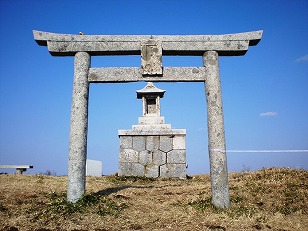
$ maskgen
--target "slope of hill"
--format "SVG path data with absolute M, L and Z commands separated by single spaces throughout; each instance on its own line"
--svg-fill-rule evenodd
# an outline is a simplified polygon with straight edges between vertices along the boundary
M 34 230 L 38 231 L 57 230 L 73 230 L 77 231 L 86 230 L 106 231 L 117 230 L 214 230 L 274 230 L 278 231 L 297 230 L 308 230 L 308 171 L 282 168 L 271 168 L 252 172 L 229 173 L 229 178 L 231 202 L 231 208 L 223 210 L 214 208 L 210 202 L 210 175 L 198 175 L 190 177 L 186 180 L 173 179 L 169 180 L 158 179 L 160 180 L 131 177 L 106 176 L 102 177 L 87 177 L 87 192 L 80 202 L 72 204 L 66 202 L 66 193 L 67 177 L 36 175 L 0 175 L 0 230 Z

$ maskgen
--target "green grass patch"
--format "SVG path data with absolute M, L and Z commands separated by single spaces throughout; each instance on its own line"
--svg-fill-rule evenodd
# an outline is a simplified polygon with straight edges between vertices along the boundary
M 220 213 L 224 211 L 224 209 L 221 209 L 216 207 L 212 204 L 212 200 L 211 197 L 206 197 L 208 198 L 201 198 L 188 203 L 189 206 L 191 206 L 196 209 L 202 212 L 218 213 Z
M 59 194 L 55 193 L 51 193 L 49 197 L 50 201 L 44 206 L 44 210 L 37 212 L 33 219 L 34 220 L 38 220 L 38 219 L 58 216 L 67 217 L 71 216 L 72 214 L 81 213 L 95 213 L 101 216 L 109 215 L 116 216 L 124 209 L 128 207 L 125 203 L 118 202 L 106 197 L 93 194 L 83 195 L 83 197 L 75 203 L 68 202 L 66 198 L 66 193 Z
M 142 176 L 118 176 L 117 174 L 113 174 L 115 175 L 107 176 L 107 178 L 108 180 L 113 183 L 118 184 L 123 184 L 124 182 L 131 183 L 137 182 L 138 183 L 143 183 L 143 184 L 155 182 L 158 179 L 156 178 L 150 178 Z

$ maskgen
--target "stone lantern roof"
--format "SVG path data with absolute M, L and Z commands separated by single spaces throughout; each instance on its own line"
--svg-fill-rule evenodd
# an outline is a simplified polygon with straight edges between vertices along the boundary
M 148 82 L 146 86 L 143 89 L 135 91 L 137 92 L 137 98 L 140 99 L 144 96 L 146 97 L 147 96 L 160 96 L 158 97 L 163 98 L 165 91 L 165 90 L 160 89 L 154 86 L 153 82 Z

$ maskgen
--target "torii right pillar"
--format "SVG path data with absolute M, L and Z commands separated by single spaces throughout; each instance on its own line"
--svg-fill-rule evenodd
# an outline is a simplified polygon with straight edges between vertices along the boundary
M 208 143 L 210 163 L 212 199 L 212 203 L 219 208 L 229 208 L 230 204 L 227 164 L 225 139 L 224 124 L 222 101 L 222 96 L 221 92 L 218 53 L 215 51 L 206 51 L 203 56 L 203 62 L 205 67 L 206 79 L 205 83 L 207 107 L 208 125 Z

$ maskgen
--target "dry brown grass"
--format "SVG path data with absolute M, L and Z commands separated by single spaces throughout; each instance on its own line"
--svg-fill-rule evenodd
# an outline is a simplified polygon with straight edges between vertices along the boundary
M 228 230 L 308 230 L 308 171 L 302 170 L 272 168 L 251 172 L 229 173 L 231 204 L 231 209 L 222 210 L 214 208 L 210 202 L 210 175 L 198 175 L 186 180 L 155 180 L 136 178 L 120 178 L 115 176 L 87 177 L 87 194 L 79 205 L 72 206 L 65 201 L 67 178 L 63 177 L 32 175 L 0 175 L 0 230 L 76 230 L 94 230 L 98 231 L 115 230 L 213 230 L 219 231 Z

